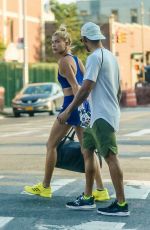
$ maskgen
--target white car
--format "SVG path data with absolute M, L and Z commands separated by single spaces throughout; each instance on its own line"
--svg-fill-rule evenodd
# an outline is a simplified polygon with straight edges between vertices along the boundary
M 15 117 L 19 117 L 21 113 L 26 113 L 30 115 L 28 116 L 34 116 L 35 113 L 47 112 L 51 115 L 55 114 L 56 111 L 60 109 L 63 102 L 63 92 L 60 86 L 56 83 L 31 83 L 24 87 L 15 97 L 12 101 L 12 105 L 13 113 Z

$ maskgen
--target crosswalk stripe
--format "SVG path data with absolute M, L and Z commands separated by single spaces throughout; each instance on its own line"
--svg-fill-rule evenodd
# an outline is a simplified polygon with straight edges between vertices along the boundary
M 14 217 L 0 217 L 0 228 L 4 227 L 4 226 L 10 222 L 10 221 L 14 219 Z
M 61 188 L 62 187 L 68 184 L 76 181 L 76 179 L 57 179 L 59 180 L 55 180 L 55 181 L 51 183 L 52 191 L 54 192 Z
M 125 225 L 125 223 L 112 222 L 96 221 L 90 221 L 92 222 L 87 222 L 79 225 L 71 226 L 71 229 L 74 230 L 92 230 L 90 229 L 95 230 L 108 230 L 112 229 L 119 230 L 125 229 L 123 230 L 137 230 L 135 229 L 127 229 L 123 228 Z M 63 230 L 70 229 L 70 226 L 58 225 L 51 225 L 45 224 L 41 224 L 39 225 L 35 225 L 35 227 L 37 230 L 52 229 L 56 229 L 60 230 L 59 229 Z
M 125 180 L 124 182 L 124 186 L 125 194 L 127 199 L 147 199 L 148 196 L 150 192 L 150 181 L 146 181 L 130 180 Z M 78 179 L 74 179 L 75 178 L 71 179 L 57 179 L 51 182 L 52 191 L 53 193 L 58 190 L 67 185 L 76 181 Z M 104 179 L 104 183 L 109 183 L 112 181 L 109 179 Z M 110 196 L 113 198 L 115 198 L 116 197 L 115 193 Z M 2 175 L 1 174 L 0 179 L 2 179 L 5 177 Z M 26 192 L 24 191 L 22 191 L 21 194 L 26 194 Z M 69 193 L 69 196 L 71 196 L 71 193 Z
M 150 160 L 150 157 L 141 157 L 138 159 L 145 160 Z
M 54 180 L 51 184 L 52 190 L 52 192 L 54 192 L 58 190 L 64 186 L 68 184 L 76 181 L 76 179 L 58 179 Z M 22 191 L 21 194 L 26 194 L 33 195 L 35 194 L 30 194 L 25 191 Z
M 136 185 L 129 183 L 128 183 L 124 186 L 125 194 L 126 199 L 146 199 L 148 196 L 150 192 L 150 185 Z M 113 198 L 117 196 L 114 194 L 110 196 L 113 197 Z
M 150 129 L 142 129 L 144 130 L 140 130 L 136 132 L 128 133 L 130 134 L 126 134 L 123 136 L 128 136 L 132 137 L 137 136 L 141 136 L 146 134 L 150 134 Z
M 5 176 L 0 176 L 0 179 L 3 179 L 4 177 Z
M 22 135 L 31 134 L 39 132 L 35 130 L 36 131 L 29 131 L 19 132 L 4 134 L 0 136 L 3 137 L 10 137 L 16 136 L 20 135 L 18 136 Z

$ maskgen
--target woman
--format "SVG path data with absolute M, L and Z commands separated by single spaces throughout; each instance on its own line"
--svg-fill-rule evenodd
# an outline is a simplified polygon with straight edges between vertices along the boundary
M 71 54 L 71 39 L 69 34 L 64 26 L 62 26 L 52 35 L 52 49 L 58 60 L 59 69 L 58 74 L 58 80 L 62 87 L 64 95 L 64 101 L 61 112 L 65 110 L 65 109 L 72 101 L 79 88 L 82 83 L 83 79 L 84 67 L 81 61 L 76 57 Z M 80 142 L 82 145 L 82 133 L 83 129 L 80 125 L 80 118 L 78 109 L 75 109 L 65 124 L 60 124 L 56 118 L 52 128 L 47 144 L 47 151 L 45 167 L 45 174 L 43 182 L 32 186 L 25 186 L 25 190 L 26 192 L 45 197 L 51 198 L 52 192 L 50 185 L 51 180 L 55 165 L 56 164 L 57 154 L 56 150 L 58 145 L 62 138 L 66 135 L 69 130 L 71 126 L 73 126 Z M 98 158 L 95 154 L 95 159 L 97 167 L 97 170 L 95 178 L 97 187 L 97 190 L 93 192 L 96 200 L 105 200 L 110 198 L 108 194 L 107 189 L 104 189 L 101 178 L 100 171 L 100 167 Z

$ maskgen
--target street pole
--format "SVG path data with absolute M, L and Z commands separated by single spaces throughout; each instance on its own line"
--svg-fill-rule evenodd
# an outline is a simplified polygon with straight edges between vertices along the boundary
M 23 39 L 24 37 L 23 42 L 23 86 L 27 84 L 29 82 L 28 69 L 28 53 L 27 38 L 27 33 L 26 18 L 26 6 L 27 2 L 26 0 L 22 0 L 23 2 L 22 7 L 23 5 Z
M 6 26 L 7 22 L 6 11 L 7 6 L 5 5 L 7 5 L 6 0 L 3 0 L 2 5 L 2 16 L 3 24 L 2 22 L 3 28 L 3 41 L 6 46 L 7 43 L 7 24 Z
M 45 59 L 45 27 L 44 12 L 44 8 L 43 10 L 44 6 L 43 1 L 41 0 L 41 36 L 42 50 L 42 60 L 44 63 Z
M 114 19 L 114 15 L 112 14 L 109 18 L 109 27 L 110 41 L 110 49 L 115 56 L 116 54 L 116 46 L 115 41 L 116 43 L 115 38 L 115 34 Z
M 145 68 L 144 70 L 145 63 L 145 59 L 144 44 L 144 4 L 143 0 L 141 0 L 141 38 L 142 52 L 143 65 L 142 68 L 142 76 L 144 82 L 145 80 Z

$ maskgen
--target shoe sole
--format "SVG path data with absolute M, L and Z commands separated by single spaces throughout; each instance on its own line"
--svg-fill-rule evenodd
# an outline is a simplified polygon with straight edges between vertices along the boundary
M 88 206 L 79 206 L 81 207 L 70 206 L 66 205 L 67 208 L 75 210 L 88 210 L 86 211 L 91 210 L 96 208 L 96 207 L 95 203 L 94 205 Z
M 129 216 L 130 214 L 129 210 L 128 212 L 124 212 L 112 213 L 108 213 L 97 210 L 97 213 L 102 215 L 113 216 L 120 216 L 124 217 L 122 216 L 126 217 L 124 216 Z
M 25 190 L 24 189 L 24 194 L 28 195 L 32 195 L 39 196 L 45 198 L 51 198 L 52 196 L 53 195 L 48 196 L 44 196 L 40 194 L 36 194 L 31 192 L 29 192 Z

